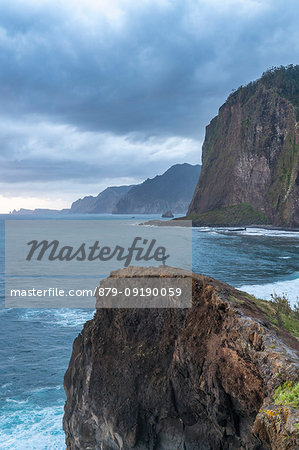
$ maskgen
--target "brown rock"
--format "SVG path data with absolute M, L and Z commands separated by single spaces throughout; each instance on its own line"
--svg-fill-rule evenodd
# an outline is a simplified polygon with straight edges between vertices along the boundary
M 67 397 L 64 420 L 67 448 L 71 450 L 80 449 L 156 449 L 163 450 L 186 449 L 288 449 L 283 440 L 292 425 L 293 443 L 298 439 L 295 429 L 284 413 L 280 427 L 274 427 L 271 421 L 263 421 L 260 416 L 271 400 L 275 388 L 287 379 L 298 380 L 298 342 L 284 330 L 278 338 L 276 330 L 257 306 L 247 295 L 209 277 L 189 274 L 192 279 L 193 291 L 193 306 L 188 309 L 98 309 L 93 320 L 86 323 L 82 332 L 75 340 L 71 359 L 64 381 Z M 113 272 L 112 277 L 128 278 L 145 276 L 144 268 L 129 268 L 120 272 Z M 164 269 L 151 269 L 151 277 L 165 277 Z
M 207 127 L 203 150 L 203 164 L 201 174 L 187 214 L 199 215 L 199 225 L 233 225 L 268 224 L 299 227 L 299 128 L 298 124 L 299 98 L 299 65 L 287 68 L 283 67 L 266 73 L 260 80 L 240 88 L 232 94 L 220 109 L 218 114 Z M 201 214 L 211 212 L 208 216 Z M 223 207 L 228 209 L 223 212 Z M 226 217 L 223 221 L 223 213 Z

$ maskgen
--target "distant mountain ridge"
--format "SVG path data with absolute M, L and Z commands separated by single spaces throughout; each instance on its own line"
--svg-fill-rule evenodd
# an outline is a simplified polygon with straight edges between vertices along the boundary
M 38 215 L 57 214 L 85 214 L 110 213 L 129 214 L 133 213 L 138 214 L 162 214 L 170 210 L 174 213 L 181 214 L 185 214 L 191 201 L 194 190 L 200 174 L 201 166 L 185 163 L 171 166 L 166 172 L 151 179 L 148 179 L 139 185 L 117 186 L 108 187 L 96 196 L 86 196 L 73 202 L 70 209 L 57 210 L 45 209 L 39 209 L 31 210 L 27 209 L 13 210 L 11 214 L 25 215 L 34 214 Z
M 94 213 L 92 214 L 101 213 L 111 213 L 114 207 L 123 195 L 124 195 L 135 185 L 130 185 L 128 186 L 115 186 L 106 188 L 105 190 L 99 193 L 97 197 L 91 196 L 87 196 L 72 203 L 70 210 L 70 213 Z
M 21 208 L 18 210 L 15 209 L 9 213 L 15 215 L 15 214 L 20 215 L 31 215 L 33 214 L 38 215 L 42 215 L 61 214 L 67 213 L 70 211 L 67 209 L 58 210 L 42 208 L 37 208 L 33 210 L 29 209 Z
M 176 164 L 169 168 L 166 172 L 151 179 L 147 179 L 142 183 L 131 188 L 118 202 L 113 210 L 113 213 L 124 214 L 161 214 L 169 210 L 177 214 L 186 214 L 196 185 L 200 174 L 201 166 L 185 163 L 183 164 Z

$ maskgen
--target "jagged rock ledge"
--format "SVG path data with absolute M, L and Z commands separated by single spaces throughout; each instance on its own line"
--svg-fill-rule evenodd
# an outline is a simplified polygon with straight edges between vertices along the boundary
M 64 419 L 67 449 L 81 449 L 154 449 L 164 450 L 219 449 L 299 449 L 299 412 L 294 402 L 287 403 L 275 394 L 278 387 L 294 389 L 298 380 L 298 342 L 285 328 L 272 325 L 274 310 L 270 305 L 211 278 L 192 274 L 193 306 L 187 309 L 98 309 L 93 319 L 87 322 L 74 343 L 70 362 L 64 381 L 67 397 Z M 113 272 L 109 277 L 146 277 L 145 269 L 129 268 L 122 271 Z M 151 276 L 166 277 L 163 268 L 156 268 Z

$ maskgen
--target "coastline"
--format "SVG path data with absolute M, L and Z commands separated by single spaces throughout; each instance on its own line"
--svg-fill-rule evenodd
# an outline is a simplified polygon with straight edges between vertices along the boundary
M 152 220 L 138 224 L 141 225 L 164 226 L 191 226 L 187 223 L 192 221 L 189 219 L 179 218 L 169 220 Z M 278 231 L 295 232 L 299 232 L 299 228 L 295 227 L 287 227 L 271 225 L 259 225 L 252 224 L 248 225 L 245 225 L 241 228 L 248 229 L 260 229 Z M 216 228 L 227 229 L 230 231 L 240 231 L 236 230 L 237 226 L 229 225 L 196 225 L 196 223 L 192 223 L 192 228 L 209 228 L 214 229 Z M 239 230 L 242 231 L 244 230 Z
M 75 310 L 25 310 L 5 309 L 0 310 L 3 323 L 2 340 L 12 344 L 5 347 L 4 359 L 7 365 L 4 380 L 2 407 L 2 427 L 1 442 L 9 449 L 33 448 L 40 449 L 39 442 L 55 445 L 61 449 L 64 436 L 61 426 L 64 398 L 62 388 L 58 387 L 69 358 L 69 350 L 76 335 L 80 333 L 84 323 L 93 317 L 93 311 Z M 264 282 L 269 289 L 271 282 L 278 294 L 278 286 L 274 283 L 281 281 L 281 291 L 292 290 L 292 281 L 284 283 L 289 268 L 291 272 L 296 253 L 286 244 L 289 239 L 277 233 L 282 246 L 280 255 L 290 259 L 276 259 L 275 253 L 270 256 L 270 265 L 279 264 L 279 273 L 273 273 L 261 280 L 260 272 L 267 272 L 267 261 L 261 257 L 257 266 L 253 252 L 251 259 L 246 247 L 238 243 L 236 253 L 233 246 L 221 248 L 229 250 L 228 254 L 220 251 L 221 242 L 217 238 L 215 230 L 211 229 L 206 234 L 197 227 L 194 231 L 194 250 L 197 256 L 193 258 L 194 270 L 208 274 L 219 280 L 225 269 L 227 276 L 227 282 L 240 290 L 252 283 L 249 290 L 254 289 L 258 298 Z M 59 216 L 59 220 L 90 220 L 117 219 L 117 216 L 103 215 L 87 215 Z M 30 367 L 38 367 L 40 358 L 46 358 L 52 362 L 50 375 L 45 376 L 42 368 L 33 374 Z M 4 243 L 4 220 L 37 220 L 39 217 L 22 217 L 1 215 L 2 242 Z M 147 222 L 151 217 L 140 215 L 134 218 L 134 223 Z M 32 336 L 39 342 L 35 352 L 30 352 Z M 26 425 L 22 423 L 15 426 L 15 422 L 22 415 L 26 421 L 30 419 L 30 423 Z M 222 238 L 235 240 L 237 233 L 228 232 L 226 237 L 222 232 Z M 17 375 L 12 384 L 10 376 L 11 371 Z M 253 236 L 253 242 L 264 241 Z M 17 347 L 12 354 L 12 346 L 15 342 Z M 178 221 L 172 221 L 172 225 L 179 226 Z M 214 257 L 204 258 L 207 252 Z M 6 418 L 7 413 L 11 414 L 11 421 Z M 244 272 L 252 275 L 244 278 Z M 23 342 L 19 343 L 20 332 Z M 2 267 L 4 272 L 4 259 L 2 259 Z M 15 333 L 16 323 L 19 333 Z M 61 349 L 58 353 L 56 345 Z M 236 279 L 240 280 L 237 287 Z M 12 361 L 11 356 L 17 357 Z M 242 259 L 242 253 L 246 259 Z M 19 352 L 25 350 L 24 354 Z M 21 344 L 22 349 L 18 350 Z

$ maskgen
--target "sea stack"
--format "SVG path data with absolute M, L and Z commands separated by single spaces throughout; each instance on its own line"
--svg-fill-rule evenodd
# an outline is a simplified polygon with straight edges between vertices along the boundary
M 174 216 L 171 210 L 169 210 L 167 211 L 162 214 L 162 218 L 173 218 Z

